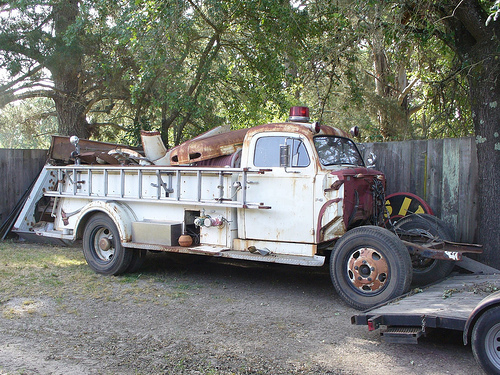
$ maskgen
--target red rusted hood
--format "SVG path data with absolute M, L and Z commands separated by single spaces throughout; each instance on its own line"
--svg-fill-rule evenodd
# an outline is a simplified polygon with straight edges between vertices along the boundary
M 344 217 L 344 222 L 346 229 L 358 224 L 372 221 L 376 224 L 376 218 L 380 215 L 380 211 L 385 203 L 383 201 L 385 186 L 385 177 L 383 173 L 379 171 L 362 167 L 348 168 L 331 172 L 334 175 L 338 176 L 340 182 L 344 183 L 344 199 L 343 203 Z

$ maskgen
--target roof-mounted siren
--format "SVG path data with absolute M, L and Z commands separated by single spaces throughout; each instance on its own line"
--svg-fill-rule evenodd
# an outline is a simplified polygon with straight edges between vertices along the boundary
M 319 122 L 310 123 L 309 120 L 310 120 L 309 113 L 309 107 L 295 106 L 290 108 L 290 113 L 288 121 L 291 122 L 297 122 L 305 126 L 315 133 L 318 133 L 320 130 L 320 126 Z

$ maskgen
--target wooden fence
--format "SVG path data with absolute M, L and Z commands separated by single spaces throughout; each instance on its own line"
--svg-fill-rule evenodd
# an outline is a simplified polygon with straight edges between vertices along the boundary
M 377 156 L 375 168 L 385 173 L 387 178 L 387 194 L 398 192 L 410 192 L 423 198 L 431 207 L 436 215 L 455 228 L 457 241 L 474 242 L 476 227 L 477 171 L 477 158 L 474 138 L 459 138 L 457 139 L 446 139 L 363 144 L 362 147 L 365 158 L 372 152 Z M 9 213 L 37 175 L 43 166 L 46 156 L 46 150 L 14 150 L 0 149 L 0 224 L 4 221 Z
M 26 191 L 42 169 L 47 157 L 47 150 L 42 150 L 0 149 L 0 225 L 3 224 L 16 204 Z
M 365 160 L 373 152 L 376 156 L 375 168 L 385 173 L 387 180 L 387 194 L 398 192 L 410 192 L 424 199 L 430 206 L 436 215 L 449 224 L 455 231 L 457 241 L 468 242 L 474 242 L 477 223 L 477 186 L 478 182 L 476 146 L 474 137 L 467 138 L 445 139 L 380 143 L 373 143 L 362 145 Z

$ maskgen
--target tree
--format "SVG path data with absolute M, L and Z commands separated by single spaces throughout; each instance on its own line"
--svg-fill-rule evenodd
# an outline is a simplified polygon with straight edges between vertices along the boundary
M 0 148 L 48 149 L 50 145 L 51 135 L 57 132 L 57 122 L 55 110 L 53 103 L 50 99 L 44 98 L 31 98 L 18 103 L 6 105 L 0 113 Z
M 127 71 L 135 78 L 131 91 L 131 106 L 134 120 L 129 133 L 136 143 L 140 129 L 160 129 L 165 143 L 171 146 L 220 124 L 230 125 L 235 128 L 260 124 L 274 117 L 282 117 L 288 109 L 293 98 L 290 94 L 292 77 L 286 68 L 301 50 L 301 35 L 307 34 L 309 17 L 290 6 L 289 1 L 235 1 L 212 0 L 208 1 L 178 0 L 159 2 L 135 2 L 134 6 L 122 14 L 119 24 L 124 25 L 132 32 L 131 38 L 120 47 L 132 53 L 135 60 L 134 68 Z M 290 51 L 290 43 L 296 43 L 298 47 Z
M 71 0 L 48 2 L 27 0 L 6 2 L 0 4 L 4 22 L 0 28 L 0 49 L 3 53 L 0 63 L 3 68 L 7 68 L 13 79 L 1 87 L 3 103 L 34 97 L 49 97 L 55 102 L 59 124 L 59 133 L 64 134 L 74 134 L 84 137 L 88 135 L 85 116 L 86 103 L 84 99 L 81 74 L 82 70 L 83 51 L 79 43 L 79 31 L 73 28 L 79 13 L 79 1 Z M 54 84 L 46 82 L 50 79 Z
M 129 98 L 129 92 L 121 76 L 124 70 L 122 62 L 131 63 L 124 52 L 120 57 L 109 53 L 114 42 L 111 38 L 115 13 L 120 4 L 98 0 L 13 0 L 0 2 L 0 13 L 2 20 L 0 27 L 0 68 L 5 69 L 10 75 L 9 79 L 0 86 L 0 106 L 13 102 L 30 98 L 44 97 L 51 99 L 54 103 L 58 120 L 58 133 L 64 135 L 74 135 L 87 138 L 92 134 L 98 134 L 98 126 L 106 124 L 122 130 L 122 127 L 109 119 L 113 117 L 110 112 L 119 102 Z M 96 116 L 100 120 L 91 124 L 86 120 Z M 104 114 L 109 115 L 103 121 Z
M 456 73 L 464 76 L 468 82 L 470 103 L 476 139 L 479 168 L 478 221 L 478 240 L 484 247 L 483 259 L 492 266 L 500 267 L 500 252 L 497 247 L 500 242 L 500 201 L 497 196 L 500 189 L 500 103 L 500 62 L 500 22 L 490 19 L 489 7 L 493 7 L 494 2 L 474 0 L 452 0 L 446 1 L 404 2 L 404 10 L 410 12 L 413 21 L 408 25 L 413 27 L 412 31 L 418 33 L 426 33 L 440 39 L 452 49 L 460 63 L 460 68 Z

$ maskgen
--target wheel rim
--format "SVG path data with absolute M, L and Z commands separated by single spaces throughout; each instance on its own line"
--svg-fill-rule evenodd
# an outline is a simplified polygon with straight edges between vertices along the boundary
M 411 257 L 413 272 L 415 273 L 421 272 L 425 272 L 435 267 L 437 263 L 435 259 L 427 258 L 417 255 L 412 255 Z M 425 230 L 421 229 L 414 229 L 407 231 L 413 234 L 420 235 L 423 241 L 416 241 L 416 242 L 425 244 L 426 243 L 434 241 L 430 238 L 434 237 L 431 233 Z
M 380 252 L 375 249 L 365 247 L 354 251 L 350 256 L 347 262 L 347 276 L 353 288 L 365 294 L 377 293 L 384 289 L 389 278 L 389 266 L 387 262 Z
M 105 227 L 97 227 L 94 233 L 92 246 L 96 255 L 98 259 L 102 261 L 107 262 L 111 261 L 115 253 L 115 249 L 113 233 L 109 228 Z
M 496 323 L 487 333 L 485 339 L 486 354 L 490 362 L 498 369 L 500 369 L 500 323 Z

